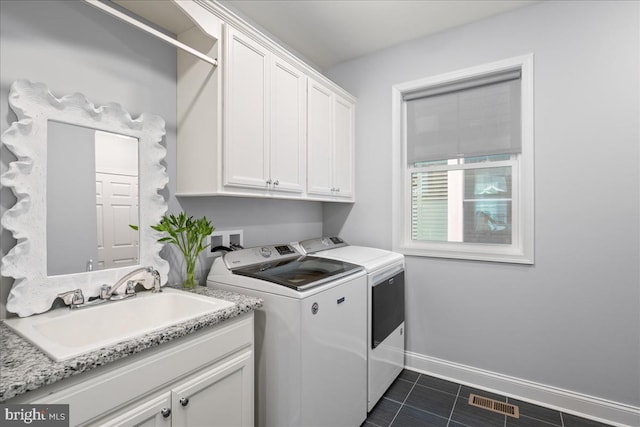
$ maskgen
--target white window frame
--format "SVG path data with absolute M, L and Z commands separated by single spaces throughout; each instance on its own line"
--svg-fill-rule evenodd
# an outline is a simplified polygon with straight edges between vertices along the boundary
M 393 250 L 407 255 L 528 264 L 534 264 L 534 130 L 533 53 L 477 66 L 394 85 L 392 91 L 392 227 Z M 479 77 L 488 74 L 515 69 L 521 69 L 521 124 L 522 150 L 520 154 L 512 155 L 512 176 L 513 182 L 512 193 L 512 241 L 511 245 L 448 242 L 413 241 L 411 237 L 411 172 L 407 162 L 405 126 L 405 107 L 404 94 L 456 81 Z M 499 162 L 492 162 L 486 166 L 497 166 Z

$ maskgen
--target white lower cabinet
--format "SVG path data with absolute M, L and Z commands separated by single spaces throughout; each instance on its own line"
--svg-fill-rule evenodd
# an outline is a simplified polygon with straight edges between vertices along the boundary
M 142 426 L 146 427 L 173 426 L 246 426 L 253 425 L 252 409 L 253 401 L 252 397 L 253 379 L 251 363 L 253 359 L 251 351 L 246 351 L 223 363 L 217 364 L 173 386 L 170 390 L 119 410 L 115 416 L 100 420 L 96 425 L 114 427 L 118 426 L 125 427 Z
M 69 404 L 70 426 L 156 426 L 201 427 L 206 426 L 245 427 L 254 426 L 254 313 L 250 312 L 153 348 L 27 393 L 11 400 L 6 403 Z
M 124 409 L 124 412 L 113 418 L 101 421 L 100 424 L 105 427 L 126 426 L 153 427 L 168 426 L 172 426 L 171 409 L 171 392 L 166 392 L 158 396 L 136 405 L 131 408 Z
M 172 426 L 253 426 L 253 352 L 246 352 L 219 366 L 216 366 L 173 388 L 171 393 L 172 417 Z

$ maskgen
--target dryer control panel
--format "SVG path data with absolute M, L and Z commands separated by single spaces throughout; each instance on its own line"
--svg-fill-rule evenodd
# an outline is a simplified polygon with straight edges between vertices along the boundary
M 299 242 L 299 245 L 305 254 L 312 254 L 321 251 L 338 248 L 349 245 L 343 240 L 339 237 L 335 236 L 333 237 L 324 237 L 305 240 Z

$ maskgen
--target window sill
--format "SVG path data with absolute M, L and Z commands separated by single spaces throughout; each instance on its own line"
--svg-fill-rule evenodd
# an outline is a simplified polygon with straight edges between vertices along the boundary
M 506 247 L 502 247 L 502 245 L 488 245 L 445 243 L 441 244 L 427 244 L 412 243 L 406 244 L 395 245 L 393 250 L 408 256 L 428 257 L 480 261 L 534 265 L 533 250 L 527 251 L 512 246 Z

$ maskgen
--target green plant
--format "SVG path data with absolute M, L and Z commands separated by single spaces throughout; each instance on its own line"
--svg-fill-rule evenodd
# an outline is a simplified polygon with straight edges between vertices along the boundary
M 203 250 L 207 248 L 210 244 L 204 244 L 206 237 L 210 235 L 215 228 L 205 216 L 196 220 L 182 211 L 179 215 L 164 215 L 157 225 L 152 225 L 151 228 L 157 231 L 166 233 L 166 235 L 158 239 L 158 242 L 169 243 L 176 245 L 185 258 L 186 270 L 186 278 L 183 284 L 184 288 L 194 288 L 197 284 L 195 278 L 195 269 L 199 253 Z M 132 228 L 137 230 L 137 226 L 131 226 Z

